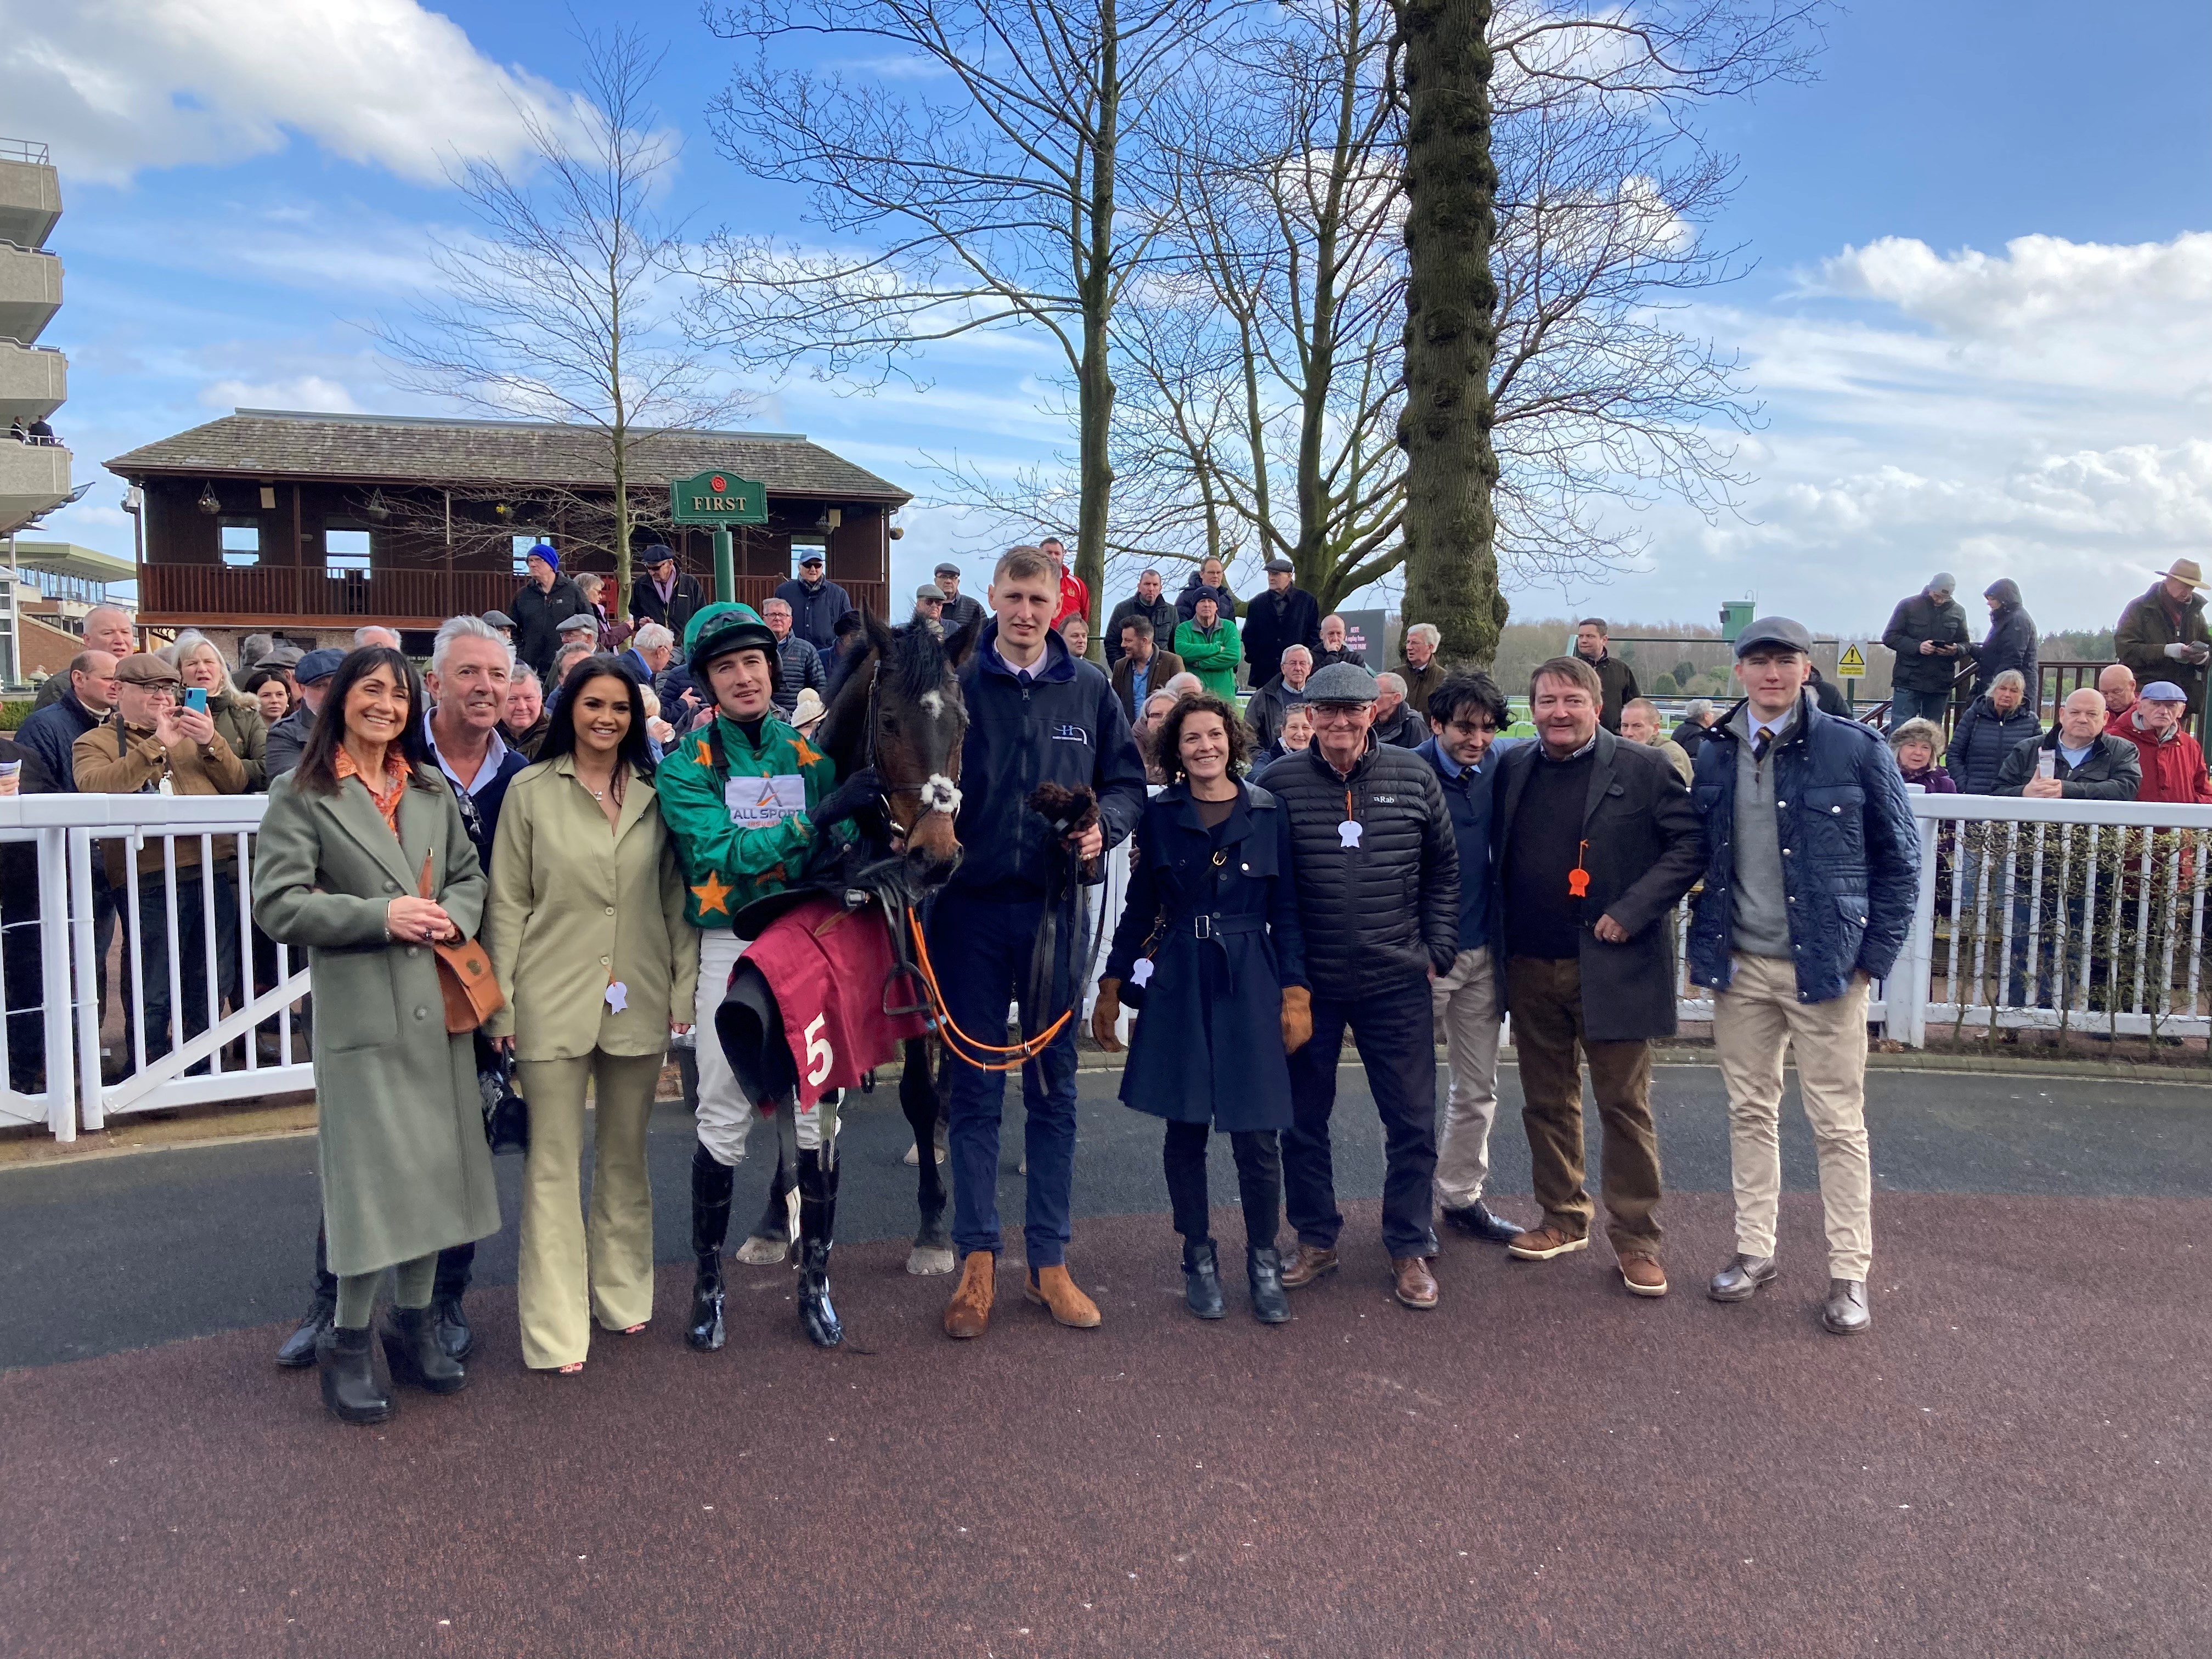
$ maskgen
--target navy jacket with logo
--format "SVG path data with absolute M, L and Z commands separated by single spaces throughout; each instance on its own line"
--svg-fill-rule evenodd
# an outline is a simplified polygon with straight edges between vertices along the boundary
M 1047 821 L 1027 806 L 1028 797 L 1042 782 L 1091 787 L 1098 798 L 1104 844 L 1110 850 L 1131 835 L 1147 802 L 1146 771 L 1127 716 L 1102 671 L 1072 656 L 1056 630 L 1047 633 L 1046 654 L 1032 671 L 1017 673 L 997 653 L 998 622 L 993 617 L 958 672 L 969 718 L 959 785 L 963 798 L 955 828 L 964 854 L 951 884 L 973 897 L 1004 901 L 1040 898 L 1047 892 L 1054 836 Z

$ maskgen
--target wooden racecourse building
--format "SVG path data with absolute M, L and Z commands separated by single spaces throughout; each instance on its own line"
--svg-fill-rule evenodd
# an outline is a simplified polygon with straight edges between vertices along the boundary
M 548 423 L 245 410 L 114 458 L 106 465 L 143 493 L 139 519 L 139 623 L 156 629 L 192 625 L 228 635 L 255 629 L 331 641 L 370 621 L 421 635 L 453 615 L 506 608 L 522 582 L 520 550 L 542 536 L 562 550 L 562 569 L 613 572 L 607 443 L 592 428 Z M 796 548 L 823 548 L 830 574 L 862 609 L 888 616 L 890 519 L 910 495 L 800 435 L 750 432 L 671 431 L 639 439 L 632 458 L 633 547 L 665 540 L 712 595 L 711 532 L 669 525 L 667 483 L 711 469 L 765 483 L 769 522 L 735 532 L 738 597 L 756 605 L 793 572 Z

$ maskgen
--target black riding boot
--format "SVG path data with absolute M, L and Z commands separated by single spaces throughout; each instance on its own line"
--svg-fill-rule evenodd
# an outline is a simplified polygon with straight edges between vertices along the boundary
M 392 1401 L 374 1375 L 371 1333 L 365 1328 L 356 1329 L 332 1327 L 326 1328 L 317 1341 L 316 1352 L 323 1399 L 327 1409 L 343 1422 L 362 1425 L 381 1423 L 392 1416 Z
M 703 1146 L 696 1146 L 692 1168 L 693 1247 L 698 1261 L 694 1303 L 685 1341 L 700 1351 L 718 1351 L 726 1340 L 721 1253 L 726 1236 L 735 1171 L 714 1159 Z
M 1248 1279 L 1254 1316 L 1264 1323 L 1287 1322 L 1293 1316 L 1282 1279 L 1281 1261 L 1278 1252 L 1273 1246 L 1248 1248 Z
M 1218 1276 L 1217 1250 L 1212 1240 L 1185 1243 L 1182 1261 L 1186 1279 L 1186 1301 L 1190 1311 L 1201 1319 L 1216 1320 L 1223 1317 L 1224 1310 L 1222 1290 Z
M 441 1395 L 458 1392 L 466 1385 L 467 1378 L 464 1364 L 450 1355 L 440 1342 L 436 1324 L 428 1309 L 390 1309 L 380 1334 L 393 1379 Z
M 828 1268 L 833 1242 L 837 1172 L 834 1164 L 824 1170 L 822 1150 L 801 1150 L 799 1153 L 798 1186 L 800 1198 L 801 1274 L 799 1300 L 801 1322 L 811 1340 L 817 1346 L 834 1347 L 842 1342 L 843 1332 L 830 1297 Z

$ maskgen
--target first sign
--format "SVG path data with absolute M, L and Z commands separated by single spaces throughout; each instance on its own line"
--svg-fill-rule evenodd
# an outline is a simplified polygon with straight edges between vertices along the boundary
M 715 526 L 767 524 L 768 519 L 764 483 L 740 477 L 734 473 L 709 471 L 671 483 L 671 518 L 675 524 Z

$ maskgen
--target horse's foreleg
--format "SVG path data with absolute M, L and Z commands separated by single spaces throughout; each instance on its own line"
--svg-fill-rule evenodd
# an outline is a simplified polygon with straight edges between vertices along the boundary
M 918 1224 L 907 1266 L 908 1273 L 923 1275 L 949 1274 L 955 1266 L 954 1253 L 942 1218 L 947 1195 L 936 1154 L 939 1097 L 932 1075 L 927 1040 L 913 1037 L 905 1041 L 900 1088 L 901 1105 L 916 1147 Z

